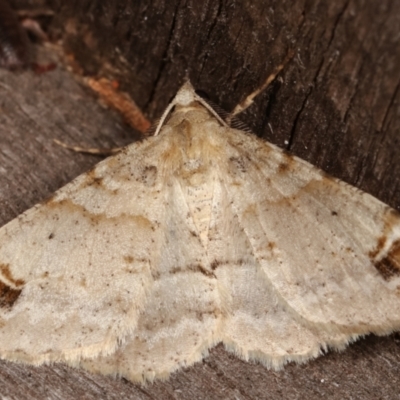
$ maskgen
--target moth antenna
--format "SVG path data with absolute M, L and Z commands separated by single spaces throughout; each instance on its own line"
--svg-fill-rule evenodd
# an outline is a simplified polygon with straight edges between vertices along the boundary
M 262 85 L 256 90 L 249 95 L 240 103 L 235 107 L 230 116 L 228 120 L 247 109 L 252 103 L 253 105 L 254 98 L 264 91 L 283 69 L 293 56 L 293 52 L 291 49 L 288 53 L 283 62 L 275 68 L 275 70 L 270 74 Z
M 172 109 L 174 106 L 175 108 L 176 103 L 174 101 L 170 103 L 164 112 L 159 120 L 154 136 L 157 136 L 159 133 L 168 115 Z
M 111 148 L 107 149 L 95 148 L 86 148 L 78 146 L 72 146 L 65 143 L 56 139 L 53 139 L 53 142 L 62 147 L 75 152 L 80 153 L 87 154 L 104 156 L 108 156 L 114 154 L 115 154 L 121 151 L 123 147 Z
M 229 127 L 229 124 L 221 118 L 219 114 L 213 109 L 211 105 L 206 102 L 205 100 L 195 93 L 196 100 L 200 102 L 223 126 Z

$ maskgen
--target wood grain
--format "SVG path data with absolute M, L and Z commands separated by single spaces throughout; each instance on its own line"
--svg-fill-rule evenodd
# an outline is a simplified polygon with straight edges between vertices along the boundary
M 400 23 L 400 4 L 394 0 L 369 1 L 269 1 L 235 2 L 231 0 L 210 2 L 156 0 L 151 3 L 120 0 L 85 0 L 78 2 L 50 0 L 45 3 L 57 12 L 50 32 L 54 38 L 63 38 L 66 51 L 73 54 L 87 74 L 113 76 L 121 82 L 121 89 L 127 91 L 152 120 L 158 116 L 181 84 L 187 72 L 196 87 L 206 92 L 214 102 L 229 110 L 259 85 L 292 48 L 296 52 L 293 60 L 243 118 L 257 134 L 287 149 L 338 177 L 361 188 L 400 210 L 400 115 L 398 27 Z M 280 372 L 269 371 L 260 365 L 241 361 L 218 345 L 203 362 L 173 375 L 170 380 L 141 387 L 120 379 L 92 375 L 59 365 L 31 367 L 2 362 L 0 366 L 0 394 L 9 398 L 92 399 L 96 398 L 169 399 L 263 399 L 271 398 L 397 399 L 400 380 L 400 339 L 398 335 L 382 338 L 371 336 L 352 345 L 342 353 L 330 353 L 305 365 L 290 365 Z M 73 154 L 54 145 L 54 138 L 74 144 L 103 147 L 128 143 L 131 132 L 121 123 L 117 115 L 100 107 L 92 95 L 80 87 L 60 65 L 57 70 L 38 76 L 29 71 L 16 75 L 2 70 L 0 74 L 0 223 L 3 224 L 45 197 L 99 160 L 95 157 Z M 25 8 L 35 3 L 20 0 L 14 4 Z

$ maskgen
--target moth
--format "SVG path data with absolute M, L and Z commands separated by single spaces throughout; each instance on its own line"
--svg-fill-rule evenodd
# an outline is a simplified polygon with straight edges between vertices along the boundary
M 220 342 L 244 360 L 257 360 L 269 368 L 279 369 L 289 362 L 303 362 L 318 356 L 326 349 L 342 349 L 360 336 L 369 333 L 384 335 L 400 329 L 400 217 L 397 212 L 370 195 L 326 174 L 308 163 L 244 131 L 232 128 L 186 82 L 162 116 L 154 136 L 128 146 L 59 190 L 48 200 L 33 207 L 0 229 L 0 358 L 33 364 L 60 362 L 99 373 L 123 376 L 132 381 L 151 381 L 157 378 L 167 378 L 172 372 L 201 360 L 213 346 Z

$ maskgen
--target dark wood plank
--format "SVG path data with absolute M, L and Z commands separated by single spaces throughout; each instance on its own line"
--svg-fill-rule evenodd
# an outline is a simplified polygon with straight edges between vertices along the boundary
M 354 1 L 303 1 L 201 2 L 155 1 L 151 3 L 117 0 L 66 2 L 54 0 L 46 2 L 57 12 L 52 27 L 53 37 L 63 37 L 66 50 L 73 53 L 87 73 L 114 75 L 152 119 L 158 116 L 182 82 L 187 71 L 196 88 L 206 91 L 212 99 L 228 110 L 259 85 L 292 48 L 296 54 L 281 76 L 243 117 L 257 134 L 289 150 L 338 177 L 358 186 L 398 209 L 400 205 L 400 161 L 399 130 L 400 102 L 398 69 L 400 54 L 396 39 L 400 22 L 400 4 L 394 0 L 376 2 Z M 369 337 L 354 344 L 342 353 L 332 353 L 304 365 L 290 365 L 280 372 L 269 371 L 261 365 L 244 362 L 227 353 L 219 346 L 201 363 L 173 375 L 170 380 L 141 387 L 117 378 L 96 376 L 61 366 L 31 367 L 2 362 L 0 370 L 0 393 L 11 398 L 50 398 L 61 399 L 84 398 L 192 399 L 317 398 L 398 398 L 400 359 L 399 335 L 383 338 Z M 78 86 L 67 72 L 60 69 L 38 77 L 29 71 L 16 75 L 3 70 L 0 74 L 1 130 L 0 143 L 0 224 L 5 223 L 97 162 L 98 158 L 70 153 L 53 145 L 52 139 L 104 147 L 108 145 L 128 143 L 130 134 L 115 114 L 101 108 L 90 94 Z M 28 7 L 28 2 L 18 1 L 20 7 Z

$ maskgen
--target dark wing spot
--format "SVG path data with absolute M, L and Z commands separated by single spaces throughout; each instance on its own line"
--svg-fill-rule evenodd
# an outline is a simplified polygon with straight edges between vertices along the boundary
M 101 187 L 103 184 L 103 177 L 100 177 L 96 175 L 96 168 L 92 168 L 91 170 L 87 172 L 85 176 L 86 178 L 84 185 L 94 186 Z
M 278 168 L 278 172 L 280 173 L 284 173 L 288 172 L 288 171 L 290 167 L 289 168 L 289 163 L 285 162 L 283 162 L 279 164 Z
M 153 166 L 146 166 L 140 175 L 139 180 L 145 185 L 149 187 L 151 187 L 155 184 L 158 172 L 157 167 Z
M 369 255 L 371 259 L 374 259 L 380 252 L 383 248 L 387 240 L 385 236 L 381 236 L 378 240 L 377 246 L 375 250 L 370 252 Z
M 396 240 L 398 241 L 394 242 L 387 256 L 376 262 L 374 264 L 375 267 L 384 279 L 388 281 L 393 277 L 400 275 L 400 240 Z
M 127 264 L 128 263 L 133 263 L 134 259 L 135 258 L 130 255 L 126 255 L 123 257 Z
M 1 281 L 0 282 L 0 307 L 3 308 L 11 308 L 20 295 L 22 290 L 20 289 L 14 289 L 7 285 Z
M 214 260 L 211 264 L 211 268 L 213 271 L 217 269 L 220 264 L 221 266 L 221 261 L 217 260 Z
M 188 267 L 188 269 L 195 272 L 199 272 L 204 275 L 206 276 L 215 278 L 215 277 L 214 273 L 210 271 L 202 265 L 200 264 L 189 264 Z
M 208 277 L 215 277 L 214 273 L 206 268 L 200 264 L 194 263 L 190 263 L 192 264 L 189 264 L 185 267 L 176 267 L 172 268 L 169 272 L 171 274 L 175 274 L 184 273 L 188 271 L 197 272 L 202 274 Z
M 103 182 L 103 178 L 101 177 L 93 177 L 92 181 L 88 184 L 91 185 L 102 186 Z
M 210 266 L 212 271 L 214 271 L 221 266 L 231 268 L 231 267 L 240 266 L 248 264 L 247 260 L 245 259 L 240 258 L 235 260 L 219 259 L 215 259 L 211 262 Z
M 242 158 L 244 157 L 230 157 L 229 160 L 230 165 L 232 169 L 238 171 L 236 172 L 246 173 L 248 168 L 247 167 L 247 162 Z
M 11 282 L 16 286 L 21 286 L 25 283 L 22 279 L 18 279 L 16 281 L 13 277 L 9 268 L 9 264 L 0 264 L 0 272 L 7 280 Z

